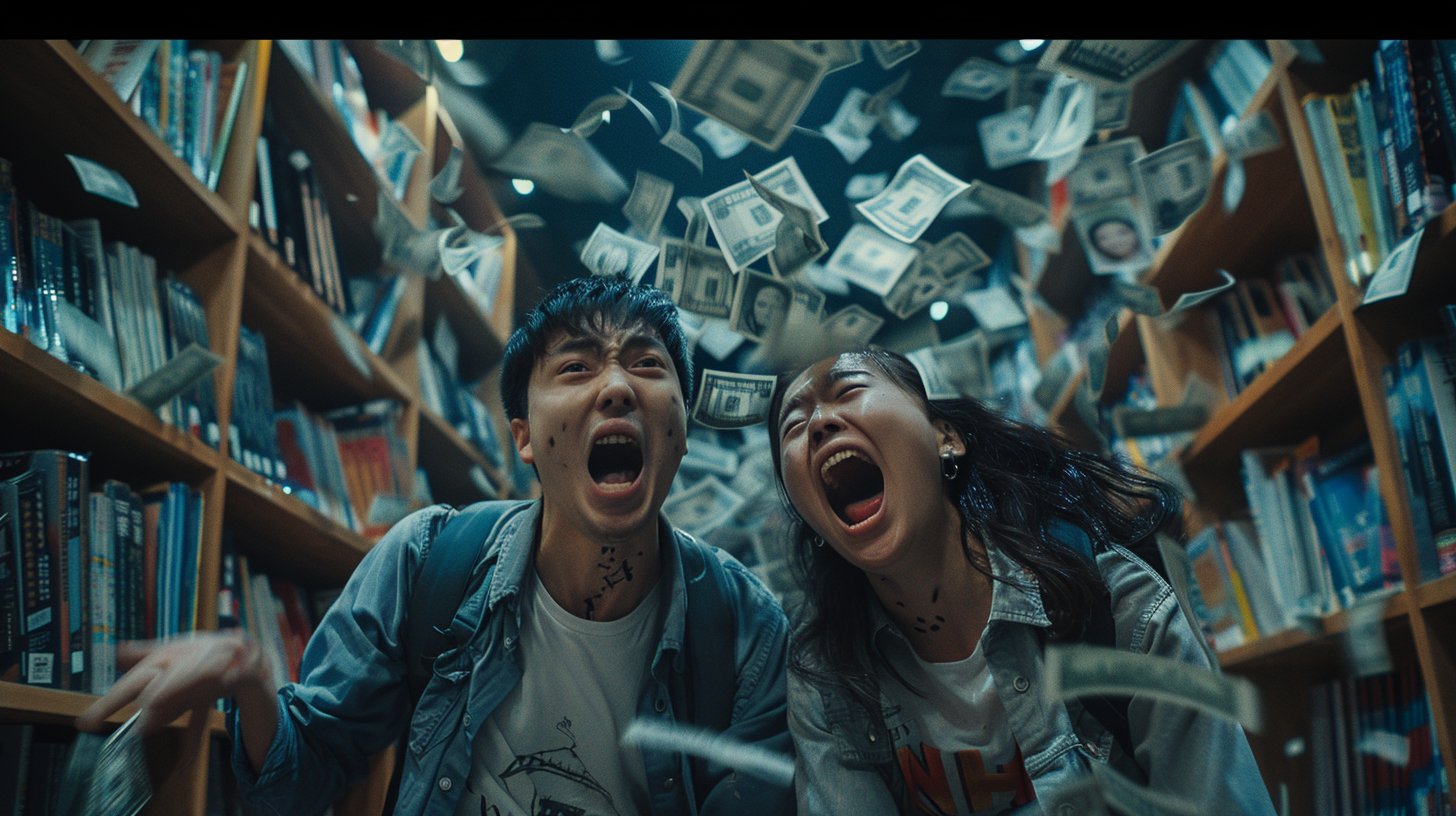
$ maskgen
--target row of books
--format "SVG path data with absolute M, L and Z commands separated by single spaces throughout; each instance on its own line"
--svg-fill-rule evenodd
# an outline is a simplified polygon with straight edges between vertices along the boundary
M 393 400 L 378 400 L 317 415 L 301 405 L 275 412 L 275 435 L 287 473 L 279 480 L 305 502 L 344 525 L 374 540 L 408 512 L 431 501 L 424 473 L 409 471 L 406 445 L 399 426 L 403 409 Z
M 1286 352 L 1335 302 L 1333 286 L 1323 264 L 1312 253 L 1298 253 L 1279 259 L 1268 277 L 1240 278 L 1231 289 L 1215 298 L 1208 310 L 1212 335 L 1221 351 L 1220 364 L 1228 398 L 1232 399 Z
M 356 146 L 397 200 L 403 200 L 411 172 L 423 149 L 414 135 L 380 108 L 371 108 L 356 60 L 346 45 L 338 40 L 279 40 L 280 48 L 300 71 L 314 81 L 325 97 L 330 100 Z
M 0 302 L 5 330 L 26 335 L 32 343 L 119 392 L 135 387 L 194 343 L 205 349 L 210 347 L 205 311 L 194 290 L 170 274 L 161 275 L 155 258 L 126 243 L 104 240 L 98 220 L 89 217 L 66 222 L 41 211 L 13 187 L 10 163 L 0 159 Z M 162 417 L 216 446 L 219 440 L 212 378 L 208 375 L 166 401 L 158 410 Z
M 283 260 L 327 304 L 340 315 L 350 313 L 349 292 L 341 265 L 328 205 L 306 152 L 294 148 L 274 119 L 272 103 L 264 106 L 263 130 L 257 142 L 257 181 L 250 213 L 250 223 L 279 253 Z
M 188 40 L 92 40 L 80 44 L 80 53 L 172 150 L 208 188 L 215 191 L 249 72 L 247 59 L 226 61 L 215 51 L 190 47 Z
M 1321 684 L 1312 687 L 1309 747 L 1315 816 L 1402 814 L 1451 815 L 1450 789 L 1431 716 L 1429 700 L 1418 667 L 1407 666 L 1388 673 Z
M 1374 464 L 1371 444 L 1366 438 L 1340 450 L 1321 451 L 1319 437 L 1311 437 L 1299 446 L 1247 449 L 1241 454 L 1244 489 L 1256 535 L 1249 535 L 1250 525 L 1228 522 L 1206 531 L 1199 545 L 1228 551 L 1222 562 L 1228 593 L 1240 609 L 1239 624 L 1247 641 L 1353 605 L 1363 597 L 1400 584 L 1401 576 L 1388 516 L 1378 488 L 1381 475 Z
M 1456 383 L 1456 339 L 1449 336 L 1411 340 L 1397 349 L 1396 360 L 1381 369 L 1386 401 L 1401 460 L 1401 475 L 1408 493 L 1422 581 L 1456 571 Z
M 104 693 L 115 680 L 116 642 L 167 636 L 194 630 L 198 620 L 196 576 L 199 562 L 203 503 L 201 494 L 183 483 L 169 483 L 138 492 L 120 481 L 108 480 L 96 490 L 89 490 L 89 461 L 82 455 L 56 450 L 0 454 L 0 622 L 0 679 L 45 687 Z
M 302 654 L 316 626 L 341 592 L 340 588 L 309 588 L 296 582 L 252 570 L 246 555 L 237 551 L 231 530 L 225 530 L 219 576 L 219 629 L 242 628 L 253 636 L 265 651 L 277 686 L 298 681 Z
M 1456 40 L 1382 40 L 1373 56 L 1371 75 L 1353 84 L 1348 91 L 1336 94 L 1309 94 L 1301 102 L 1311 130 L 1322 176 L 1346 257 L 1346 273 L 1357 286 L 1365 283 L 1395 246 L 1441 212 L 1451 202 L 1451 185 L 1456 176 Z
M 447 319 L 442 315 L 437 321 L 430 338 L 417 346 L 422 398 L 426 407 L 452 425 L 458 433 L 483 453 L 488 461 L 499 470 L 504 466 L 501 443 L 490 411 L 475 394 L 476 383 L 463 383 L 459 375 L 458 341 Z

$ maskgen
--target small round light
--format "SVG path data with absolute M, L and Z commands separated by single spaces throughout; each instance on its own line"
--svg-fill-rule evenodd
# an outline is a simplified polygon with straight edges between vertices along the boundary
M 457 62 L 463 57 L 463 42 L 460 40 L 436 40 L 435 42 L 443 59 L 452 63 Z
M 1045 41 L 1041 39 L 1022 39 L 1018 41 L 1023 50 L 1027 52 L 1030 52 L 1041 46 Z
M 949 305 L 946 301 L 940 300 L 932 303 L 929 307 L 929 314 L 933 321 L 938 321 L 943 320 L 948 313 Z
M 516 192 L 522 195 L 529 195 L 534 189 L 535 185 L 533 181 L 528 179 L 519 179 L 512 179 L 512 185 Z

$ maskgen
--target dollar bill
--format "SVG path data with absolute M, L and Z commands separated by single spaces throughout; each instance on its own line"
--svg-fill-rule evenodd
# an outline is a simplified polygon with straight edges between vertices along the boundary
M 1133 86 L 1096 86 L 1096 99 L 1094 109 L 1094 129 L 1098 131 L 1120 130 L 1127 127 L 1130 116 Z
M 1404 768 L 1410 763 L 1410 745 L 1408 736 L 1379 729 L 1373 729 L 1362 734 L 1356 746 L 1356 753 L 1374 756 L 1394 765 Z
M 962 296 L 962 302 L 971 313 L 981 328 L 989 332 L 995 332 L 1020 326 L 1027 323 L 1028 317 L 1006 286 L 990 286 L 985 288 L 968 291 Z
M 856 205 L 856 209 L 869 220 L 890 235 L 908 244 L 921 236 L 947 202 L 971 186 L 941 169 L 922 154 L 917 154 L 901 165 L 887 188 L 872 199 Z
M 1124 404 L 1120 404 L 1112 407 L 1110 421 L 1117 435 L 1123 438 L 1170 434 L 1199 429 L 1208 418 L 1208 407 L 1201 405 L 1179 405 L 1148 409 L 1143 409 Z
M 931 347 L 926 347 L 908 353 L 905 355 L 918 372 L 925 390 L 927 398 L 931 400 L 956 399 L 960 397 L 959 392 L 950 381 L 946 373 L 941 369 L 931 353 Z
M 774 244 L 768 255 L 770 268 L 777 277 L 785 278 L 823 255 L 827 250 L 827 245 L 819 231 L 816 215 L 805 207 L 791 201 L 769 189 L 756 178 L 750 175 L 748 179 L 755 192 L 770 206 L 782 215 L 775 232 Z
M 1126 85 L 1135 83 L 1184 50 L 1192 40 L 1054 40 L 1047 47 L 1038 63 L 1038 68 L 1044 71 L 1055 71 L 1095 83 L 1109 85 Z
M 872 53 L 882 68 L 888 70 L 918 52 L 921 46 L 919 40 L 869 40 L 868 43 Z
M 593 134 L 607 119 L 606 115 L 608 111 L 622 109 L 628 102 L 623 94 L 615 93 L 601 96 L 588 103 L 569 129 L 573 133 L 584 138 Z
M 877 117 L 864 113 L 865 103 L 871 98 L 869 93 L 859 88 L 851 88 L 842 100 L 832 120 L 821 128 L 821 132 L 840 152 L 849 164 L 855 164 L 872 145 L 870 135 L 878 122 Z
M 678 529 L 698 537 L 704 536 L 726 523 L 743 504 L 744 499 L 732 491 L 712 475 L 705 477 L 688 489 L 671 496 L 663 503 L 662 513 Z
M 727 318 L 731 315 L 734 275 L 720 251 L 677 239 L 664 238 L 659 255 L 656 287 L 663 290 L 680 308 L 710 317 Z
M 674 187 L 672 182 L 647 172 L 639 170 L 631 193 L 622 210 L 631 225 L 651 240 L 655 240 L 672 198 Z
M 1046 207 L 1025 197 L 1004 189 L 986 183 L 978 179 L 971 182 L 965 196 L 972 202 L 1002 223 L 1014 229 L 1033 226 L 1049 219 L 1050 215 Z
M 459 182 L 464 160 L 464 153 L 460 146 L 452 144 L 446 162 L 432 180 L 429 186 L 431 197 L 436 201 L 442 204 L 453 204 L 464 191 Z
M 120 173 L 95 162 L 69 154 L 65 154 L 76 173 L 85 191 L 132 208 L 137 208 L 139 203 L 133 188 Z
M 1198 138 L 1190 138 L 1167 146 L 1138 159 L 1133 165 L 1154 234 L 1162 235 L 1178 227 L 1190 215 L 1201 207 L 1208 196 L 1212 178 L 1211 158 L 1203 141 Z
M 821 292 L 835 295 L 848 296 L 851 291 L 847 281 L 838 275 L 826 269 L 824 265 L 816 263 L 810 263 L 794 276 L 795 279 Z
M 706 118 L 693 127 L 693 132 L 703 139 L 720 161 L 728 159 L 738 154 L 751 143 L 749 139 L 716 119 Z
M 852 304 L 839 310 L 825 319 L 820 328 L 820 341 L 824 350 L 817 356 L 820 358 L 837 353 L 866 346 L 884 324 L 884 318 L 875 315 L 857 304 Z
M 947 286 L 934 268 L 928 267 L 918 257 L 882 299 L 887 310 L 902 320 L 924 308 L 940 296 Z
M 769 253 L 774 248 L 776 232 L 783 214 L 758 194 L 750 180 L 746 179 L 703 198 L 703 207 L 714 235 L 734 271 L 740 270 Z M 754 176 L 760 185 L 785 199 L 813 212 L 816 222 L 825 221 L 828 215 L 809 186 L 792 155 Z
M 739 275 L 729 325 L 735 331 L 761 343 L 767 341 L 783 330 L 794 295 L 787 283 L 777 278 L 750 270 L 744 270 Z
M 890 102 L 896 98 L 907 85 L 910 74 L 906 72 L 863 101 L 861 111 L 865 116 L 874 118 L 878 122 L 885 113 Z
M 1082 149 L 1080 160 L 1066 177 L 1069 202 L 1073 209 L 1112 200 L 1133 197 L 1137 191 L 1132 165 L 1138 159 L 1146 155 L 1140 137 L 1133 136 Z
M 652 128 L 655 134 L 661 139 L 663 132 L 655 115 L 639 100 L 631 93 L 632 85 L 630 82 L 626 91 L 616 87 L 612 88 L 616 93 L 621 95 L 639 111 Z
M 693 218 L 702 215 L 701 202 L 702 198 L 694 196 L 682 196 L 677 199 L 676 205 L 678 209 L 687 221 L 691 222 Z
M 983 331 L 974 331 L 948 343 L 925 347 L 906 355 L 916 366 L 927 388 L 927 396 L 931 399 L 973 398 L 984 399 L 989 397 L 994 389 L 989 360 L 989 340 Z
M 785 788 L 792 788 L 794 778 L 794 761 L 793 757 L 739 741 L 720 733 L 698 727 L 668 724 L 640 718 L 631 723 L 621 737 L 623 745 L 637 745 L 654 747 L 661 751 L 699 756 L 725 767 L 729 767 Z
M 78 734 L 63 766 L 55 812 L 67 816 L 86 814 L 105 814 L 109 816 L 135 816 L 152 798 L 153 790 L 144 741 L 134 726 L 140 715 L 139 711 L 108 737 L 82 732 Z
M 1090 695 L 1133 695 L 1178 703 L 1239 723 L 1252 732 L 1258 732 L 1262 724 L 1262 714 L 1256 687 L 1249 680 L 1199 667 L 1180 660 L 1081 644 L 1065 645 L 1048 646 L 1046 657 L 1046 693 L 1049 700 L 1056 701 Z
M 981 101 L 985 101 L 1004 91 L 1010 86 L 1013 73 L 1011 69 L 980 57 L 971 57 L 955 69 L 947 78 L 941 89 L 941 96 L 965 98 Z
M 1222 196 L 1222 207 L 1225 214 L 1231 214 L 1235 212 L 1241 202 L 1246 186 L 1247 179 L 1243 161 L 1238 158 L 1230 158 L 1227 163 Z
M 1030 156 L 1035 159 L 1049 160 L 1079 149 L 1093 133 L 1095 94 L 1091 86 L 1061 74 L 1057 74 L 1039 108 L 1031 129 L 1034 143 L 1030 150 Z
M 725 359 L 748 339 L 741 334 L 732 330 L 726 320 L 718 319 L 708 319 L 705 323 L 696 339 L 696 345 L 707 352 L 716 359 L 720 361 Z M 683 315 L 692 315 L 689 311 Z
M 874 174 L 858 174 L 850 178 L 845 188 L 845 198 L 852 200 L 862 200 L 874 196 L 885 188 L 889 179 L 888 171 Z
M 880 127 L 889 138 L 895 141 L 900 141 L 912 134 L 919 127 L 920 119 L 907 111 L 899 100 L 891 100 L 879 120 Z
M 727 429 L 739 428 L 760 423 L 766 418 L 776 381 L 773 375 L 756 375 L 703 369 L 692 416 L 695 421 L 710 428 Z
M 854 224 L 824 266 L 828 271 L 859 285 L 882 297 L 889 294 L 895 283 L 920 253 L 916 248 L 896 240 L 874 227 L 863 224 Z
M 589 238 L 581 255 L 581 261 L 593 274 L 610 276 L 620 273 L 627 273 L 635 283 L 639 281 L 659 255 L 659 246 L 629 237 L 600 222 Z
M 660 143 L 672 150 L 694 165 L 701 175 L 703 171 L 703 161 L 700 149 L 681 132 L 681 120 L 677 100 L 672 91 L 657 83 L 649 83 L 670 105 L 670 128 L 661 136 Z
M 569 132 L 563 133 L 560 128 L 540 123 L 531 123 L 526 130 L 492 166 L 497 170 L 511 177 L 530 179 L 553 195 L 578 203 L 588 201 L 615 204 L 629 193 L 626 182 L 589 141 Z
M 1006 110 L 1026 105 L 1039 109 L 1057 74 L 1032 68 L 1021 67 L 1014 70 L 1011 84 L 1006 95 Z
M 154 411 L 182 392 L 192 387 L 221 363 L 222 358 L 215 353 L 193 342 L 164 364 L 127 389 L 125 394 L 148 408 Z
M 1384 612 L 1391 595 L 1388 590 L 1363 598 L 1348 609 L 1347 616 L 1348 625 L 1343 639 L 1347 664 L 1352 675 L 1356 677 L 1368 677 L 1392 671 L 1393 665 L 1384 630 Z
M 1222 135 L 1223 146 L 1230 159 L 1243 159 L 1278 149 L 1283 143 L 1282 136 L 1273 116 L 1267 109 L 1261 109 L 1255 113 L 1241 120 Z
M 826 74 L 861 62 L 861 40 L 793 40 L 794 45 L 813 54 L 824 62 Z
M 969 274 L 980 270 L 991 265 L 992 260 L 988 254 L 963 233 L 957 231 L 947 236 L 922 253 L 922 261 L 926 266 L 934 269 L 944 283 L 950 284 Z
M 1031 159 L 1031 149 L 1033 145 L 1031 138 L 1032 126 L 1036 116 L 1036 110 L 1029 105 L 984 117 L 976 123 L 988 169 L 997 170 Z
M 672 94 L 686 105 L 733 128 L 770 151 L 776 151 L 787 137 L 826 73 L 826 64 L 810 51 L 799 49 L 788 41 L 762 40 L 700 40 L 694 47 L 673 82 Z
M 1133 198 L 1122 198 L 1085 206 L 1073 212 L 1073 226 L 1093 273 L 1101 275 L 1119 275 L 1130 278 L 1148 268 L 1153 260 L 1150 231 L 1144 211 Z

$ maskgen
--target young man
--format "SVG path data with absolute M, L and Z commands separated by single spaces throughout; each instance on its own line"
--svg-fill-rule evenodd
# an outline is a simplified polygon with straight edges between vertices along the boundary
M 93 730 L 107 714 L 136 698 L 151 726 L 233 696 L 234 767 L 252 799 L 284 814 L 320 812 L 365 772 L 367 758 L 409 731 L 397 812 L 412 814 L 762 814 L 791 812 L 793 791 L 674 753 L 620 746 L 621 733 L 634 718 L 692 724 L 700 710 L 732 711 L 723 733 L 732 738 L 787 754 L 791 751 L 785 712 L 786 620 L 777 602 L 742 565 L 674 530 L 659 514 L 685 449 L 692 367 L 674 307 L 664 294 L 620 276 L 573 279 L 549 294 L 510 339 L 502 368 L 502 394 L 517 450 L 538 472 L 543 499 L 510 505 L 489 536 L 451 631 L 456 646 L 440 655 L 411 721 L 401 634 L 413 580 L 452 509 L 431 507 L 403 519 L 366 556 L 308 645 L 300 683 L 271 691 L 258 648 L 244 638 L 223 634 L 178 641 L 132 654 L 141 661 L 77 722 Z M 690 611 L 733 637 L 709 637 Z M 715 691 L 732 700 L 704 700 Z

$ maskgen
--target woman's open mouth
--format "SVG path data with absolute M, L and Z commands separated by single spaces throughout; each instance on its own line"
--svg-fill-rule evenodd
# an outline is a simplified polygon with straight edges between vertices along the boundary
M 610 434 L 596 440 L 588 461 L 588 472 L 599 488 L 607 492 L 615 492 L 627 489 L 636 481 L 643 467 L 643 455 L 638 441 L 624 434 Z
M 884 480 L 880 469 L 856 451 L 844 450 L 832 455 L 821 468 L 821 476 L 831 508 L 842 521 L 852 529 L 874 516 L 882 507 L 884 496 Z

